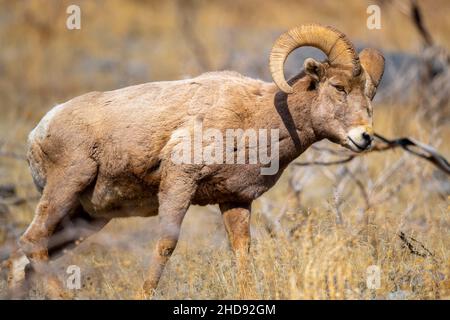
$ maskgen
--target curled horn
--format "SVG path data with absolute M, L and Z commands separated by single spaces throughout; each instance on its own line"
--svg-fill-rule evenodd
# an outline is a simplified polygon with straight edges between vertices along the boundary
M 326 54 L 331 65 L 338 65 L 351 70 L 353 76 L 359 75 L 361 71 L 361 67 L 359 62 L 359 58 L 352 44 L 344 34 L 332 27 L 313 24 L 308 25 L 304 25 L 294 28 L 283 34 L 277 39 L 270 54 L 270 70 L 275 83 L 284 93 L 292 93 L 293 89 L 287 82 L 284 75 L 284 64 L 286 59 L 291 52 L 297 48 L 304 46 L 311 46 L 320 49 Z

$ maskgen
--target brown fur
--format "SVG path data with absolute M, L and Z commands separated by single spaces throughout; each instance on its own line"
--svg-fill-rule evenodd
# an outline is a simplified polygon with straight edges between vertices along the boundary
M 73 233 L 75 240 L 80 233 L 84 238 L 98 230 L 112 218 L 122 216 L 160 216 L 159 240 L 154 250 L 148 278 L 144 286 L 144 294 L 151 294 L 156 287 L 165 265 L 176 245 L 182 220 L 190 204 L 220 204 L 232 248 L 238 256 L 238 265 L 245 266 L 250 242 L 249 223 L 251 202 L 274 185 L 287 165 L 315 142 L 326 138 L 350 148 L 346 133 L 353 127 L 362 125 L 370 128 L 372 109 L 366 91 L 366 72 L 354 77 L 345 69 L 315 62 L 321 71 L 316 75 L 309 64 L 306 69 L 308 74 L 302 73 L 290 81 L 295 93 L 288 95 L 280 91 L 274 84 L 248 78 L 234 72 L 211 72 L 189 80 L 143 84 L 113 91 L 89 93 L 66 102 L 52 117 L 46 117 L 30 135 L 28 157 L 34 181 L 43 192 L 32 223 L 20 240 L 21 249 L 30 260 L 35 272 L 45 274 L 44 265 L 49 258 L 49 242 L 64 229 L 63 221 L 68 217 L 72 220 L 83 217 L 87 225 L 96 225 L 89 232 Z M 274 175 L 260 175 L 261 164 L 174 165 L 169 156 L 176 141 L 171 134 L 177 130 L 185 128 L 191 130 L 195 119 L 203 119 L 203 128 L 213 127 L 224 131 L 229 128 L 280 129 L 280 170 Z M 52 278 L 49 282 L 49 294 L 58 297 L 65 297 Z M 330 84 L 343 86 L 347 95 Z

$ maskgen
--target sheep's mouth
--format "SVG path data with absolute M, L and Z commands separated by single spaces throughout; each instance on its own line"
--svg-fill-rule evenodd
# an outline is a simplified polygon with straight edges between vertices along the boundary
M 348 138 L 353 144 L 354 145 L 356 146 L 358 150 L 362 151 L 366 150 L 368 145 L 371 145 L 369 144 L 365 147 L 363 147 L 358 144 L 349 136 L 347 136 Z

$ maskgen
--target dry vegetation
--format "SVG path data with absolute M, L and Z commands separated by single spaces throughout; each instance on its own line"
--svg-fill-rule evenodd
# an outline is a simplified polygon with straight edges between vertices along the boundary
M 315 1 L 232 1 L 190 1 L 188 5 L 173 1 L 76 1 L 82 7 L 82 31 L 68 31 L 65 27 L 65 8 L 74 1 L 0 1 L 0 115 L 0 186 L 13 185 L 17 190 L 17 197 L 0 196 L 0 258 L 4 258 L 12 241 L 20 235 L 31 220 L 38 197 L 23 157 L 27 134 L 51 106 L 87 91 L 111 89 L 137 83 L 165 79 L 178 79 L 210 69 L 229 68 L 268 80 L 267 54 L 274 39 L 282 31 L 296 24 L 313 21 L 334 25 L 348 34 L 350 38 L 386 51 L 399 51 L 420 54 L 421 42 L 410 21 L 400 10 L 408 1 L 383 1 L 383 29 L 371 32 L 365 26 L 367 2 L 363 1 L 324 1 L 318 6 Z M 397 150 L 379 153 L 372 153 L 340 166 L 290 166 L 278 185 L 254 205 L 252 227 L 252 276 L 248 278 L 251 297 L 266 299 L 450 299 L 450 181 L 446 175 L 427 162 Z M 81 267 L 83 288 L 73 293 L 75 298 L 133 298 L 142 283 L 156 232 L 156 218 L 131 218 L 114 221 L 101 232 L 52 264 L 63 280 L 68 265 L 75 264 Z M 195 207 L 190 210 L 183 225 L 181 240 L 161 280 L 157 298 L 227 299 L 239 297 L 239 284 L 218 209 L 214 207 Z M 443 155 L 450 156 L 449 122 L 431 120 L 412 97 L 407 102 L 377 102 L 375 108 L 375 131 L 389 137 L 410 136 L 438 148 Z M 436 42 L 445 47 L 450 48 L 448 11 L 449 1 L 419 1 Z M 381 289 L 369 290 L 366 285 L 366 268 L 374 264 L 381 268 Z M 312 149 L 298 160 L 332 159 L 332 155 Z M 29 297 L 42 298 L 38 282 Z M 5 296 L 5 281 L 0 277 L 0 297 Z M 318 147 L 332 147 L 325 142 Z M 448 111 L 448 102 L 441 107 Z M 297 69 L 301 62 L 293 61 Z

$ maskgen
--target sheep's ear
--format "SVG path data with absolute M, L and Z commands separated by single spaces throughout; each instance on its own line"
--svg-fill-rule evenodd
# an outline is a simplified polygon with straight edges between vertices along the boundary
M 304 62 L 304 69 L 306 73 L 307 74 L 311 76 L 317 82 L 321 80 L 325 73 L 325 69 L 322 63 L 319 62 L 311 58 L 307 58 Z

